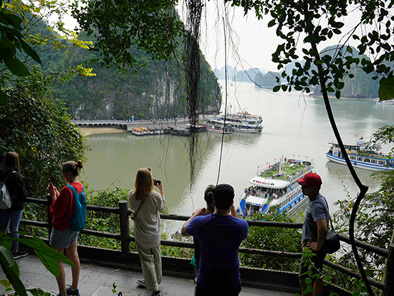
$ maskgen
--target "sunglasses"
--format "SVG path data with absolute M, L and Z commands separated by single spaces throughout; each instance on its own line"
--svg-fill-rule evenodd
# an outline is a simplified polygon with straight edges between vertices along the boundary
M 314 186 L 306 185 L 301 186 L 302 189 L 306 189 Z

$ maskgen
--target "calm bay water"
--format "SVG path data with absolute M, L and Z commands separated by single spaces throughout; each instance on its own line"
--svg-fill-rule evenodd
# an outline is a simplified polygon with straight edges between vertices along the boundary
M 228 104 L 233 112 L 244 108 L 252 114 L 259 114 L 263 116 L 263 130 L 261 134 L 236 134 L 225 136 L 223 148 L 221 148 L 221 135 L 204 133 L 199 135 L 199 149 L 195 183 L 191 186 L 189 178 L 189 167 L 187 138 L 166 135 L 162 136 L 136 137 L 130 133 L 93 135 L 87 137 L 91 150 L 87 153 L 88 160 L 85 164 L 82 180 L 88 182 L 91 189 L 103 189 L 111 187 L 133 188 L 136 172 L 141 167 L 151 167 L 154 178 L 161 178 L 164 183 L 164 192 L 169 213 L 184 215 L 190 215 L 194 209 L 204 206 L 203 193 L 208 184 L 217 184 L 220 154 L 222 149 L 222 156 L 219 179 L 219 183 L 230 183 L 236 191 L 235 203 L 238 205 L 240 197 L 250 178 L 254 176 L 257 166 L 269 164 L 283 156 L 313 159 L 315 172 L 321 175 L 323 181 L 322 192 L 330 203 L 331 211 L 335 211 L 334 201 L 346 198 L 347 192 L 352 196 L 357 196 L 358 189 L 346 166 L 327 162 L 325 155 L 330 146 L 328 143 L 335 140 L 326 112 L 323 100 L 319 98 L 301 96 L 297 93 L 275 93 L 257 88 L 251 83 L 235 83 L 229 86 Z M 362 137 L 367 138 L 381 126 L 394 124 L 394 106 L 375 105 L 372 100 L 331 99 L 331 103 L 337 125 L 345 144 L 353 144 Z M 369 171 L 356 170 L 362 182 L 370 188 L 369 192 L 377 190 L 379 183 L 372 178 Z M 169 223 L 166 231 L 173 232 L 179 229 L 179 225 Z

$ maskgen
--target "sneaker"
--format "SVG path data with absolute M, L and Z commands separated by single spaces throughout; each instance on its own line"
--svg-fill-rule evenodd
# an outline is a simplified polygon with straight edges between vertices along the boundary
M 29 253 L 28 251 L 20 250 L 19 251 L 14 253 L 13 251 L 13 258 L 16 259 L 22 258 L 27 256 Z
M 137 283 L 139 287 L 144 288 L 146 288 L 146 285 L 144 280 L 137 280 L 136 283 Z
M 66 289 L 67 295 L 73 295 L 80 296 L 79 291 L 79 289 L 74 290 L 70 287 L 69 287 L 67 288 Z
M 151 296 L 161 296 L 160 290 L 152 292 Z

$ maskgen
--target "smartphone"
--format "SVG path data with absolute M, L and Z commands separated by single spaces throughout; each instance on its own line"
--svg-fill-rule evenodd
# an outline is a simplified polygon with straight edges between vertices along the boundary
M 154 179 L 153 180 L 154 184 L 156 187 L 159 183 L 160 185 L 160 180 Z

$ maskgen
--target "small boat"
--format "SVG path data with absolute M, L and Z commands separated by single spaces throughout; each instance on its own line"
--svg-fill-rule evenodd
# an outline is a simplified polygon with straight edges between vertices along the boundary
M 212 119 L 207 121 L 206 126 L 208 131 L 213 133 L 228 134 L 232 134 L 233 132 L 233 128 L 227 124 L 225 124 L 223 120 Z
M 190 132 L 195 131 L 196 133 L 200 133 L 208 131 L 207 130 L 206 126 L 199 124 L 194 125 L 188 124 L 187 123 L 186 127 Z
M 296 180 L 301 178 L 306 174 L 312 171 L 312 162 L 308 160 L 289 159 L 282 157 L 277 163 L 270 164 L 263 169 L 257 168 L 257 174 L 248 182 L 252 185 L 246 188 L 241 198 L 240 205 L 237 211 L 240 216 L 246 217 L 251 216 L 256 213 L 268 214 L 274 210 L 280 213 L 288 213 L 295 212 L 308 198 L 303 195 L 300 184 Z
M 394 99 L 388 100 L 382 100 L 382 101 L 379 99 L 375 99 L 374 102 L 374 104 L 383 105 L 394 105 Z
M 185 127 L 177 126 L 168 126 L 169 133 L 172 135 L 183 136 L 188 137 L 191 133 L 189 129 Z
M 351 162 L 354 167 L 357 168 L 374 171 L 392 171 L 394 168 L 394 159 L 382 154 L 378 145 L 363 141 L 359 141 L 354 145 L 344 145 L 345 148 Z M 329 150 L 326 154 L 327 159 L 336 163 L 347 165 L 345 160 L 338 144 L 331 142 L 331 146 Z
M 139 136 L 143 136 L 145 135 L 144 131 L 140 130 L 142 129 L 138 127 L 133 127 L 131 131 L 133 135 Z
M 148 134 L 151 135 L 159 135 L 163 133 L 161 129 L 160 131 L 160 128 L 156 126 L 152 126 L 154 127 L 149 127 L 148 130 Z
M 140 132 L 144 134 L 142 135 L 149 135 L 149 131 L 147 127 L 140 127 Z

